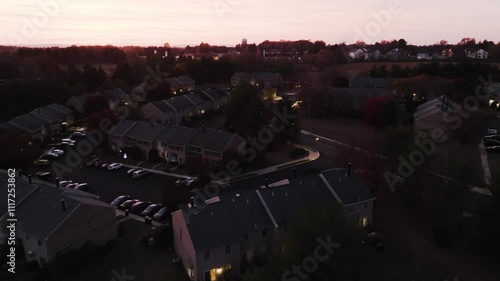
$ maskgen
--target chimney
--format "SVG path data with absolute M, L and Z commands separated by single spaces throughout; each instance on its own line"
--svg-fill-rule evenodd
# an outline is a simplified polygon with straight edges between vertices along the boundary
M 269 188 L 268 178 L 266 178 L 265 181 L 265 187 L 268 188 Z
M 348 163 L 347 176 L 348 177 L 350 177 L 351 169 L 351 163 Z
M 65 210 L 66 212 L 66 205 L 64 199 L 61 199 L 61 204 L 63 213 Z
M 202 125 L 202 133 L 206 132 L 205 131 L 205 125 Z

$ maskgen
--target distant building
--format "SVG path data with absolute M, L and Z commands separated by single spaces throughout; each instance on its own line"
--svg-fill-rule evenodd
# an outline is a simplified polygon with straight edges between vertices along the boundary
M 247 39 L 245 38 L 243 38 L 242 41 L 242 46 L 246 46 L 248 43 Z
M 433 136 L 436 129 L 438 129 L 444 133 L 449 134 L 451 130 L 450 126 L 450 122 L 447 122 L 452 114 L 456 114 L 459 110 L 459 106 L 445 96 L 441 96 L 418 106 L 414 115 L 414 127 L 416 135 L 423 138 Z
M 242 81 L 246 81 L 253 85 L 265 87 L 281 87 L 283 84 L 283 77 L 278 73 L 262 72 L 254 73 L 240 72 L 236 72 L 231 78 L 231 84 L 233 87 L 238 85 Z

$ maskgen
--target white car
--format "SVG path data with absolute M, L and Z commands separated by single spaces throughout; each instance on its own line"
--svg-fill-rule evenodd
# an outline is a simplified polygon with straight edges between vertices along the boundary
M 56 149 L 52 150 L 52 153 L 59 155 L 63 155 L 64 153 L 64 151 L 59 149 Z
M 59 186 L 62 187 L 66 187 L 74 182 L 71 180 L 66 180 L 68 181 L 63 181 L 59 182 Z
M 76 141 L 72 139 L 62 139 L 61 142 L 62 142 L 65 143 L 63 142 L 73 143 L 73 145 Z
M 109 165 L 108 165 L 107 169 L 110 170 L 117 170 L 123 167 L 123 164 L 121 163 L 113 163 Z
M 62 145 L 66 145 L 72 147 L 73 147 L 76 145 L 72 142 L 61 142 Z
M 85 132 L 77 131 L 73 133 L 72 136 L 79 137 L 85 137 L 86 135 L 86 133 Z

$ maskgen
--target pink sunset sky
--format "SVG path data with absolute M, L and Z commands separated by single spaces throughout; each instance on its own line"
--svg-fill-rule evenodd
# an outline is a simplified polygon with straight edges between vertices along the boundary
M 481 40 L 487 39 L 496 42 L 500 41 L 500 23 L 498 16 L 500 1 L 484 0 L 469 1 L 455 0 L 422 0 L 418 1 L 400 0 L 348 1 L 322 0 L 299 1 L 291 0 L 252 0 L 94 0 L 2 0 L 0 4 L 0 18 L 1 45 L 101 45 L 110 44 L 119 46 L 130 45 L 162 45 L 167 42 L 174 46 L 197 45 L 202 42 L 218 45 L 234 46 L 246 37 L 249 43 L 259 43 L 265 40 L 322 40 L 330 44 L 345 42 L 349 44 L 359 39 L 371 44 L 378 41 L 404 38 L 411 44 L 426 45 L 445 39 L 454 44 L 464 37 L 471 37 Z M 375 20 L 377 14 L 387 15 L 380 21 Z M 357 30 L 367 30 L 361 36 Z

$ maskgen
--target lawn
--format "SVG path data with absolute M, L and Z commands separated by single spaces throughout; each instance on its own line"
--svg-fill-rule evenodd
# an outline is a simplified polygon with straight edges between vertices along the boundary
M 189 280 L 189 279 L 180 262 L 174 264 L 172 260 L 176 255 L 174 249 L 160 249 L 154 246 L 150 247 L 146 246 L 142 241 L 142 237 L 153 233 L 154 229 L 146 224 L 133 220 L 127 220 L 121 224 L 124 230 L 124 234 L 122 239 L 115 242 L 111 248 L 96 254 L 80 266 L 77 265 L 73 268 L 65 268 L 64 272 L 55 279 L 60 280 L 85 281 L 91 280 L 97 281 L 121 280 L 112 273 L 122 274 L 122 272 L 129 276 L 129 280 L 134 276 L 134 280 L 147 281 L 158 281 L 162 280 L 177 281 Z

